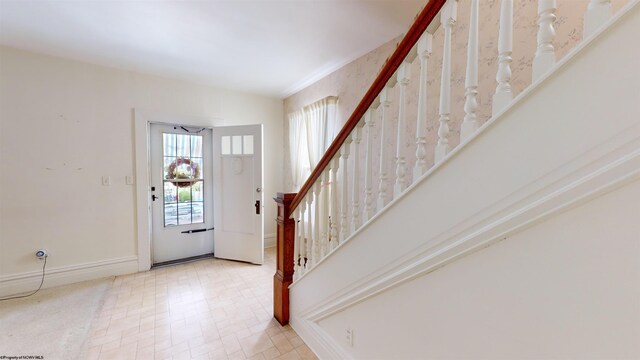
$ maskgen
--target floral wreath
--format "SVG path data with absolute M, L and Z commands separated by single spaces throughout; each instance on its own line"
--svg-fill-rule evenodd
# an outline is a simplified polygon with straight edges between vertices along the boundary
M 190 159 L 182 158 L 178 158 L 171 163 L 170 163 L 166 177 L 167 180 L 180 179 L 180 180 L 191 179 L 199 179 L 201 170 L 198 163 L 194 162 Z M 176 181 L 171 183 L 178 188 L 191 186 L 192 182 L 180 182 Z M 191 171 L 184 171 L 178 168 L 182 165 L 186 165 Z

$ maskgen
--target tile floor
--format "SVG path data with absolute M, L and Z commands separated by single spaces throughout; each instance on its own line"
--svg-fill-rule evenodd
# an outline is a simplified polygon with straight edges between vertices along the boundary
M 155 269 L 147 272 L 116 277 L 113 287 L 109 291 L 101 312 L 94 322 L 81 359 L 301 359 L 317 359 L 312 352 L 289 326 L 282 327 L 272 317 L 272 280 L 275 269 L 275 252 L 273 248 L 265 251 L 265 265 L 259 266 L 236 262 L 213 259 Z

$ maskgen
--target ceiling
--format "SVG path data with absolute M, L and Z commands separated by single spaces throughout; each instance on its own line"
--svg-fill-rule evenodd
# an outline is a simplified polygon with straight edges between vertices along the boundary
M 0 44 L 46 54 L 129 70 L 187 80 L 219 87 L 280 97 L 294 93 L 353 60 L 405 32 L 426 0 L 212 0 L 204 1 L 176 0 L 170 1 L 148 0 L 127 1 L 119 0 L 0 0 Z

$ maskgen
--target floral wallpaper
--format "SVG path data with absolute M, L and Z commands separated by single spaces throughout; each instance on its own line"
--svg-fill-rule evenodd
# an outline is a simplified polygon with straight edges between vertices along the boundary
M 291 174 L 291 167 L 289 162 L 288 125 L 287 115 L 324 97 L 333 95 L 338 97 L 338 118 L 340 123 L 344 124 L 377 76 L 385 61 L 393 52 L 401 37 L 387 43 L 341 68 L 308 87 L 284 100 L 284 112 L 285 116 L 284 125 L 285 152 L 285 187 L 287 191 L 293 191 L 293 186 Z
M 339 99 L 339 120 L 344 123 L 374 80 L 385 61 L 392 54 L 401 36 L 347 65 L 301 91 L 284 100 L 285 119 L 284 123 L 285 139 L 289 139 L 286 115 L 325 96 L 337 95 Z M 480 0 L 479 53 L 478 120 L 480 126 L 490 118 L 492 98 L 496 85 L 498 28 L 500 8 L 500 0 Z M 531 67 L 536 48 L 537 20 L 537 0 L 514 0 L 513 54 L 511 86 L 515 97 L 531 83 Z M 460 128 L 464 115 L 464 91 L 470 0 L 460 0 L 458 4 L 457 21 L 453 29 L 452 55 L 450 133 L 448 138 L 451 150 L 459 143 Z M 558 0 L 555 25 L 556 35 L 553 42 L 557 60 L 561 59 L 582 40 L 583 16 L 589 0 Z M 434 150 L 437 140 L 439 99 L 443 42 L 443 30 L 440 26 L 433 35 L 433 52 L 428 61 L 427 100 L 428 110 L 427 133 L 427 161 L 431 166 L 434 161 Z M 398 108 L 398 85 L 391 89 L 392 101 L 385 124 L 389 141 L 384 144 L 380 143 L 381 111 L 373 112 L 376 121 L 371 133 L 374 149 L 385 148 L 385 167 L 388 178 L 387 194 L 392 194 L 396 167 Z M 417 58 L 411 65 L 411 81 L 407 89 L 406 121 L 404 126 L 405 138 L 399 149 L 406 159 L 407 186 L 412 182 L 416 147 L 415 143 L 419 66 Z M 364 127 L 360 147 L 360 209 L 363 209 L 365 151 L 368 127 Z M 380 167 L 380 151 L 373 151 L 373 193 L 377 198 Z M 288 159 L 285 155 L 285 185 L 288 191 L 293 191 Z M 613 0 L 613 14 L 625 4 L 626 0 Z M 285 141 L 285 154 L 289 151 Z

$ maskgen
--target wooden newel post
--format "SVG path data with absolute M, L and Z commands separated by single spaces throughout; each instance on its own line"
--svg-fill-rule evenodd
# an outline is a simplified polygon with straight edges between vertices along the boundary
M 274 277 L 274 316 L 281 325 L 286 325 L 289 321 L 289 285 L 293 282 L 294 264 L 293 259 L 295 235 L 295 221 L 291 217 L 291 210 L 290 205 L 296 194 L 294 193 L 277 193 L 277 197 L 274 198 L 278 207 L 277 220 L 277 268 Z

